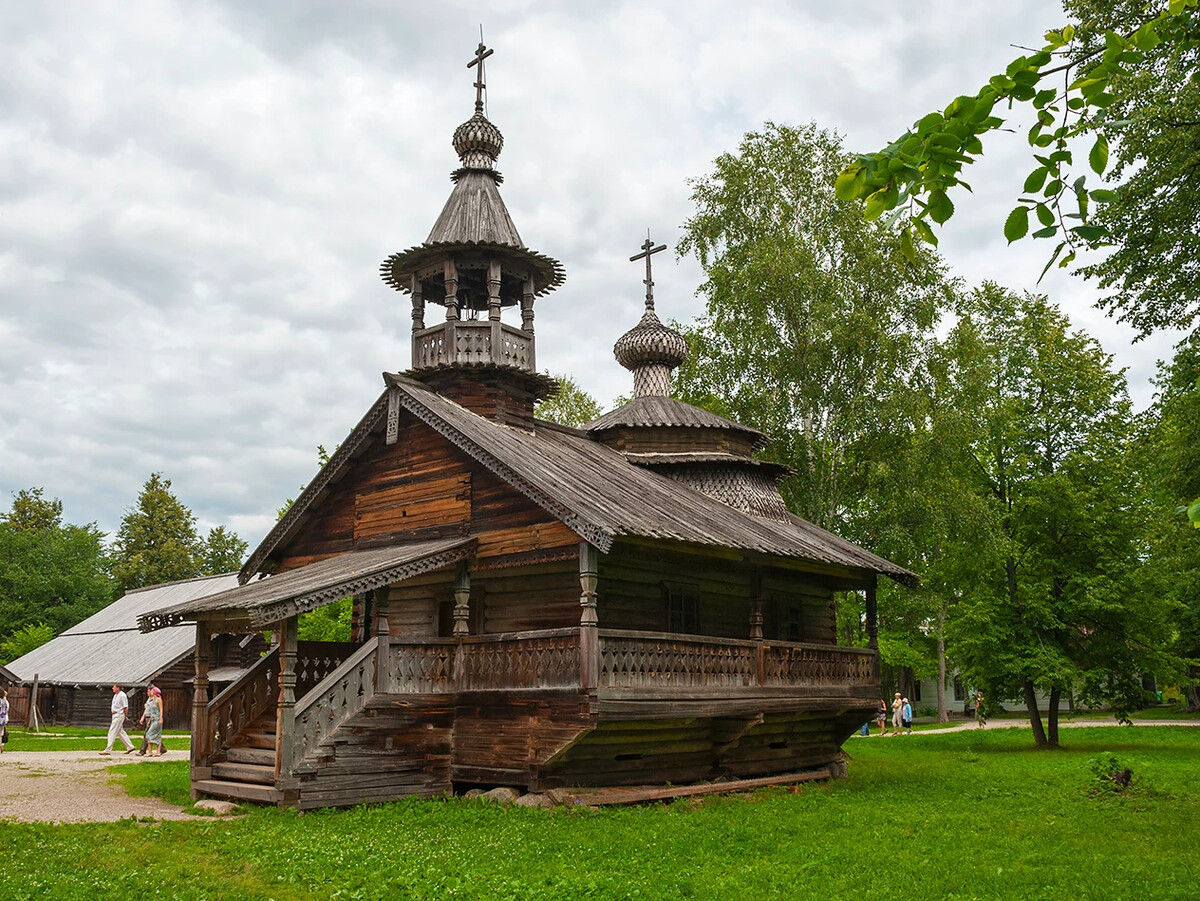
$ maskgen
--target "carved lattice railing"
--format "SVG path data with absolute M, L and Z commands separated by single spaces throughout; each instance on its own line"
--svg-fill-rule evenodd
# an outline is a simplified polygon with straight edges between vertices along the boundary
M 528 371 L 533 371 L 533 338 L 529 333 L 506 323 L 486 319 L 482 320 L 454 320 L 412 333 L 414 368 L 430 368 L 443 365 L 492 363 L 516 367 Z
M 473 690 L 537 688 L 571 688 L 580 686 L 581 667 L 579 629 L 565 629 L 518 636 L 475 636 L 464 639 L 459 652 L 462 656 L 461 690 Z
M 209 741 L 203 744 L 215 752 L 228 747 L 234 737 L 258 721 L 265 712 L 276 710 L 279 694 L 279 649 L 274 649 L 261 658 L 242 676 L 223 690 L 206 705 L 206 725 L 209 731 Z M 207 761 L 196 761 L 201 766 Z
M 755 642 L 631 631 L 601 630 L 599 637 L 599 685 L 603 687 L 683 687 L 748 686 L 756 683 L 757 646 Z
M 387 666 L 389 690 L 394 693 L 436 693 L 454 691 L 454 664 L 456 644 L 452 639 L 424 642 L 392 641 Z
M 350 717 L 360 711 L 375 693 L 377 641 L 373 639 L 360 647 L 295 703 L 292 738 L 294 751 L 293 760 L 301 761 L 308 757 L 319 756 L 321 742 Z
M 299 699 L 303 697 L 335 671 L 352 655 L 359 650 L 359 646 L 353 643 L 308 641 L 297 642 L 295 697 Z
M 875 671 L 875 653 L 869 649 L 851 648 L 826 645 L 766 643 L 764 647 L 762 684 L 766 686 L 863 686 L 878 685 L 878 677 Z
M 472 636 L 461 640 L 445 639 L 424 642 L 392 641 L 388 664 L 390 690 L 397 693 L 437 693 L 454 691 L 535 688 L 574 688 L 580 685 L 581 660 L 578 629 L 562 629 L 512 635 Z

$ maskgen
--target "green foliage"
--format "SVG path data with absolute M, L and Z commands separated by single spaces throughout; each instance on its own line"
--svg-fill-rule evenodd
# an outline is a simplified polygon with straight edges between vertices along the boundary
M 309 641 L 348 642 L 351 637 L 352 598 L 347 597 L 306 613 L 300 615 L 298 621 L 298 640 Z
M 957 546 L 958 599 L 947 629 L 957 664 L 970 682 L 983 687 L 988 697 L 1028 697 L 1035 686 L 1065 692 L 1075 687 L 1079 701 L 1129 707 L 1141 704 L 1140 672 L 1168 672 L 1175 663 L 1163 650 L 1170 642 L 1170 609 L 1158 593 L 1144 590 L 1139 580 L 1144 516 L 1130 459 L 1132 430 L 1124 379 L 1094 340 L 1070 329 L 1066 318 L 1042 297 L 1017 297 L 989 284 L 969 297 L 945 345 L 945 368 L 961 396 L 960 409 L 973 418 L 968 449 L 976 496 L 986 503 L 990 527 Z M 1030 711 L 1038 743 L 1046 741 L 1035 711 Z
M 249 545 L 235 533 L 227 530 L 223 525 L 211 528 L 203 545 L 203 556 L 201 567 L 204 573 L 213 575 L 241 570 Z
M 41 488 L 33 488 L 16 493 L 10 512 L 0 517 L 0 641 L 17 640 L 22 648 L 39 633 L 24 631 L 40 625 L 48 627 L 53 635 L 92 615 L 113 599 L 113 586 L 105 572 L 102 543 L 103 535 L 93 523 L 83 526 L 61 524 L 62 505 L 59 500 L 46 501 Z M 24 633 L 24 638 L 16 639 L 17 633 Z
M 52 628 L 44 623 L 27 625 L 15 631 L 0 643 L 0 659 L 5 665 L 48 642 L 55 636 Z
M 163 478 L 161 473 L 153 473 L 144 485 L 133 508 L 127 510 L 110 551 L 110 572 L 121 591 L 201 576 L 218 574 L 239 569 L 248 545 L 235 534 L 222 526 L 211 529 L 207 539 L 201 539 L 196 529 L 196 516 L 171 492 L 171 480 Z
M 558 391 L 535 406 L 535 417 L 563 425 L 578 428 L 597 418 L 603 411 L 601 406 L 592 396 L 582 389 L 572 377 L 565 375 L 553 376 L 559 384 Z
M 1118 247 L 1105 262 L 1084 270 L 1120 290 L 1102 302 L 1145 333 L 1155 328 L 1195 324 L 1198 313 L 1195 266 L 1200 182 L 1193 173 L 1199 143 L 1197 49 L 1200 45 L 1200 18 L 1196 0 L 1114 4 L 1097 0 L 1075 0 L 1067 5 L 1082 21 L 1045 34 L 1042 48 L 1018 57 L 973 95 L 957 97 L 942 110 L 931 112 L 883 150 L 862 155 L 843 168 L 836 181 L 837 198 L 859 204 L 864 218 L 873 221 L 889 211 L 904 218 L 905 248 L 913 248 L 913 236 L 936 246 L 937 239 L 928 223 L 944 224 L 955 212 L 949 193 L 968 186 L 963 169 L 984 153 L 983 137 L 1011 125 L 995 113 L 1006 105 L 1027 108 L 1035 118 L 1026 135 L 1036 165 L 1025 179 L 1018 203 L 1004 222 L 1004 236 L 1011 242 L 1027 236 L 1058 241 L 1046 265 L 1069 266 L 1082 248 Z M 1089 140 L 1088 167 L 1096 177 L 1133 177 L 1119 189 L 1089 188 L 1087 173 L 1079 174 L 1074 157 L 1075 139 Z M 1035 214 L 1040 227 L 1030 233 L 1030 215 Z
M 864 846 L 902 854 L 914 874 L 899 894 L 916 900 L 957 898 L 1177 899 L 1191 896 L 1197 868 L 1190 854 L 1180 854 L 1180 836 L 1200 834 L 1200 794 L 1194 774 L 1200 730 L 1187 728 L 1071 729 L 1069 747 L 1056 754 L 1031 754 L 1020 730 L 997 729 L 896 739 L 851 739 L 850 777 L 839 782 L 692 802 L 596 810 L 526 810 L 459 801 L 412 801 L 306 813 L 253 806 L 244 817 L 219 821 L 85 824 L 4 824 L 8 859 L 39 862 L 5 883 L 6 898 L 126 898 L 154 892 L 181 899 L 437 898 L 600 899 L 851 898 L 879 893 L 881 854 L 863 854 Z M 1108 795 L 1101 804 L 1088 795 L 1094 782 L 1086 761 L 1105 752 L 1136 762 L 1137 772 L 1153 772 L 1154 792 Z M 187 766 L 170 762 L 118 768 L 126 785 L 187 805 Z
M 171 481 L 162 477 L 161 473 L 153 473 L 144 485 L 133 508 L 127 510 L 117 533 L 111 552 L 111 572 L 121 591 L 200 576 L 204 549 L 196 530 L 194 514 L 171 493 Z
M 892 424 L 909 420 L 905 410 L 915 400 L 910 381 L 950 293 L 941 263 L 925 250 L 912 262 L 902 252 L 899 234 L 876 223 L 868 223 L 834 199 L 833 182 L 848 160 L 837 136 L 811 124 L 796 128 L 767 123 L 761 132 L 745 135 L 736 153 L 719 156 L 712 173 L 691 183 L 696 212 L 686 223 L 679 253 L 695 255 L 704 269 L 705 316 L 685 332 L 692 353 L 679 371 L 676 394 L 685 400 L 734 417 L 765 432 L 772 440 L 764 456 L 794 467 L 798 473 L 781 486 L 788 507 L 814 523 L 857 538 L 866 533 L 864 496 L 871 466 L 890 458 L 897 432 Z

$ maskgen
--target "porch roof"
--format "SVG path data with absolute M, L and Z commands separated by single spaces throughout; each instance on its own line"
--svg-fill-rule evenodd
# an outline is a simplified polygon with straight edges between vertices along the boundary
M 147 632 L 189 621 L 216 619 L 257 630 L 294 615 L 312 610 L 339 599 L 452 565 L 474 555 L 476 539 L 457 537 L 365 550 L 352 551 L 293 570 L 269 576 L 236 588 L 147 613 L 137 618 L 140 631 Z

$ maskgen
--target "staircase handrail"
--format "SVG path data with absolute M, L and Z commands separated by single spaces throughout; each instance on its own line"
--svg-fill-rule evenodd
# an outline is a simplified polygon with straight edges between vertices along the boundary
M 376 650 L 379 642 L 377 636 L 370 639 L 360 647 L 339 666 L 296 702 L 294 714 L 297 718 L 307 711 L 310 706 L 335 685 L 364 659 Z
M 237 679 L 222 690 L 207 703 L 207 708 L 210 712 L 231 695 L 244 686 L 244 684 L 259 675 L 257 671 L 265 666 L 268 660 L 275 660 L 278 669 L 278 647 L 275 646 L 261 657 Z

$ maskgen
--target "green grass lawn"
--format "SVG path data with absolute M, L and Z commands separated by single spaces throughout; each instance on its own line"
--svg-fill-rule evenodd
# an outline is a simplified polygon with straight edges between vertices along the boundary
M 719 898 L 861 898 L 878 895 L 907 899 L 1189 899 L 1197 896 L 1200 868 L 1192 844 L 1200 833 L 1199 728 L 1075 728 L 1064 734 L 1065 750 L 1035 752 L 1028 730 L 992 729 L 888 741 L 850 740 L 850 778 L 833 783 L 700 801 L 630 808 L 523 810 L 460 801 L 408 802 L 305 814 L 256 807 L 242 819 L 56 826 L 2 824 L 0 838 L 6 860 L 23 861 L 18 878 L 4 879 L 5 898 L 352 899 L 399 898 Z M 120 766 L 130 791 L 186 803 L 186 762 Z M 1125 795 L 1101 791 L 1088 761 L 1110 752 L 1135 771 L 1136 783 Z
M 94 750 L 98 752 L 103 749 L 107 738 L 107 728 L 56 726 L 43 727 L 39 733 L 20 727 L 9 726 L 9 742 L 5 747 L 5 751 L 47 751 Z M 190 746 L 190 732 L 168 730 L 164 732 L 165 743 L 169 751 L 179 750 L 186 751 Z M 142 734 L 138 731 L 127 730 L 132 742 L 140 746 Z M 119 741 L 115 747 L 122 749 Z

